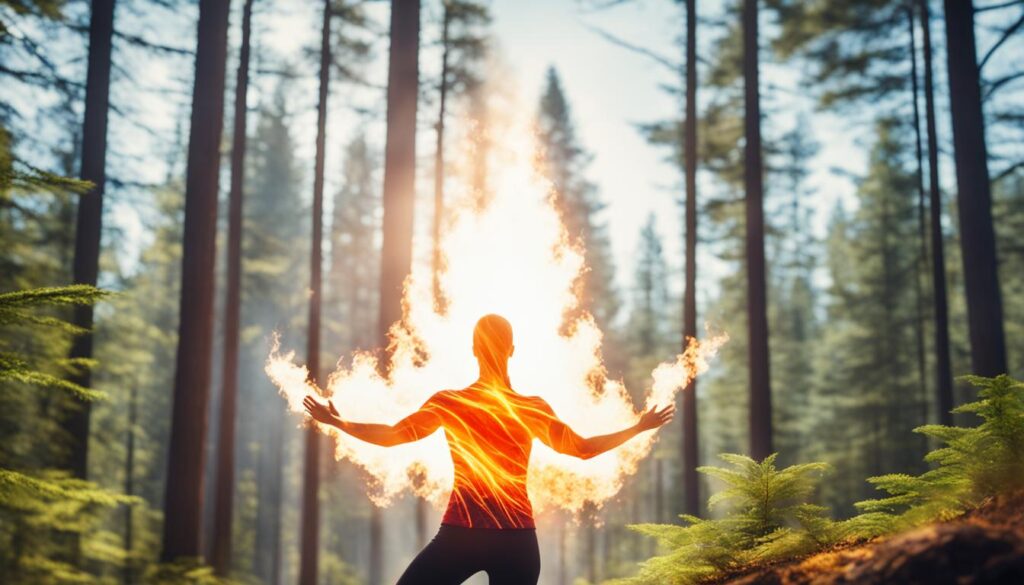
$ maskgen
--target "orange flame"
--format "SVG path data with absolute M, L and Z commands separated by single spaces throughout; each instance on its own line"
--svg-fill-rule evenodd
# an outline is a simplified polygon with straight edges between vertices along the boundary
M 537 152 L 528 121 L 510 122 L 489 163 L 489 180 L 493 190 L 482 209 L 467 180 L 454 179 L 448 191 L 455 209 L 442 243 L 446 269 L 440 281 L 447 308 L 444 315 L 436 314 L 429 266 L 417 264 L 406 283 L 402 321 L 390 329 L 392 355 L 388 380 L 379 375 L 376 359 L 368 353 L 356 353 L 350 367 L 337 367 L 322 391 L 310 385 L 305 367 L 294 363 L 295 352 L 280 353 L 277 338 L 264 368 L 294 413 L 303 413 L 302 399 L 310 393 L 332 398 L 344 420 L 393 424 L 420 408 L 439 390 L 465 387 L 475 379 L 476 365 L 471 352 L 473 326 L 482 315 L 493 312 L 507 317 L 515 329 L 516 350 L 508 366 L 512 385 L 519 394 L 540 396 L 577 433 L 588 436 L 618 431 L 634 423 L 639 416 L 623 383 L 607 379 L 601 388 L 592 388 L 594 378 L 604 379 L 601 352 L 602 333 L 586 313 L 566 335 L 561 329 L 564 316 L 579 305 L 573 284 L 585 268 L 581 251 L 572 245 L 551 199 L 552 184 L 536 171 L 532 154 Z M 646 432 L 610 452 L 585 460 L 559 454 L 541 443 L 533 446 L 526 486 L 536 512 L 556 506 L 577 513 L 588 503 L 599 507 L 613 497 L 651 449 L 657 434 Z M 333 428 L 319 427 L 334 440 L 336 460 L 348 459 L 368 472 L 370 500 L 383 507 L 402 492 L 411 492 L 438 505 L 444 504 L 456 481 L 449 447 L 440 431 L 416 442 L 385 448 L 365 443 Z M 690 339 L 685 352 L 655 369 L 644 406 L 667 405 L 691 379 L 708 369 L 708 361 L 729 337 L 722 333 L 700 343 Z M 482 478 L 501 471 L 489 467 L 476 470 Z M 488 461 L 485 456 L 469 453 L 473 461 Z

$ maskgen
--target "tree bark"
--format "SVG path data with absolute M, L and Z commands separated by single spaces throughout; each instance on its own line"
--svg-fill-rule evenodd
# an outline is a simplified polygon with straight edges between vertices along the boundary
M 318 384 L 320 373 L 320 342 L 322 286 L 322 226 L 325 159 L 327 103 L 329 95 L 331 0 L 324 0 L 321 43 L 316 147 L 313 194 L 312 239 L 310 263 L 310 284 L 307 338 L 307 369 L 314 384 Z M 317 581 L 319 545 L 319 503 L 318 496 L 320 477 L 320 438 L 318 429 L 312 424 L 305 430 L 305 449 L 301 533 L 300 585 L 314 585 Z
M 958 193 L 958 209 L 960 221 L 962 258 L 964 271 L 973 374 L 993 377 L 1007 372 L 1001 293 L 999 287 L 997 255 L 991 209 L 991 188 L 988 171 L 985 129 L 975 48 L 973 2 L 965 0 L 945 0 L 948 71 Z
M 93 0 L 91 10 L 84 118 L 83 119 L 80 177 L 94 186 L 80 197 L 77 212 L 73 267 L 73 283 L 96 286 L 97 282 L 102 230 L 102 209 L 105 186 L 105 170 L 109 105 L 109 91 L 112 61 L 112 43 L 115 0 Z M 72 439 L 68 468 L 77 479 L 87 478 L 88 448 L 91 409 L 88 402 L 79 401 L 64 423 Z M 73 339 L 69 355 L 70 359 L 91 359 L 93 355 L 93 305 L 74 306 L 72 323 L 87 331 Z M 87 367 L 75 368 L 69 377 L 71 381 L 85 387 L 91 387 L 91 370 Z
M 951 425 L 954 404 L 949 339 L 948 306 L 945 271 L 944 244 L 942 222 L 942 205 L 938 161 L 938 144 L 936 123 L 929 7 L 927 0 L 918 0 L 919 15 L 922 31 L 927 150 L 929 166 L 929 203 L 934 325 L 934 340 L 936 356 L 936 402 L 938 410 L 938 420 L 940 424 Z
M 744 0 L 743 11 L 745 132 L 746 238 L 746 255 L 748 290 L 748 313 L 750 388 L 749 411 L 750 455 L 759 461 L 772 453 L 772 422 L 765 270 L 763 194 L 763 169 L 760 124 L 758 53 L 758 0 Z
M 444 211 L 444 141 L 446 106 L 448 87 L 449 63 L 449 39 L 450 11 L 446 2 L 443 9 L 441 74 L 440 73 L 438 118 L 436 124 L 436 137 L 434 179 L 434 212 L 432 230 L 433 241 L 432 262 L 432 279 L 435 311 L 444 312 L 444 301 L 440 285 L 440 273 L 442 269 L 441 236 L 441 230 Z
M 683 315 L 683 350 L 697 335 L 696 292 L 697 196 L 696 189 L 697 135 L 696 92 L 697 88 L 696 61 L 696 0 L 687 0 L 686 5 L 686 106 L 684 135 L 685 205 L 685 285 Z M 682 391 L 682 407 L 683 440 L 682 449 L 684 506 L 685 513 L 696 516 L 700 514 L 700 494 L 697 470 L 699 464 L 698 421 L 695 378 Z
M 215 253 L 220 160 L 220 145 L 223 121 L 229 2 L 222 0 L 200 0 L 194 85 L 187 167 L 179 330 L 164 512 L 164 527 L 162 560 L 166 562 L 181 557 L 199 557 L 202 553 L 200 542 L 203 478 L 211 359 Z
M 262 581 L 272 585 L 279 583 L 281 568 L 281 519 L 283 494 L 282 485 L 283 481 L 282 472 L 285 411 L 269 412 L 270 418 L 267 422 L 267 448 L 259 451 L 257 478 L 259 489 L 259 500 L 256 523 L 255 548 L 252 570 Z
M 378 326 L 378 342 L 381 349 L 381 371 L 387 373 L 390 359 L 386 354 L 389 327 L 402 318 L 401 302 L 404 282 L 411 269 L 416 151 L 415 146 L 417 102 L 419 87 L 418 52 L 419 46 L 420 0 L 392 0 L 390 23 L 390 48 L 387 99 L 387 120 L 383 190 L 382 256 Z M 369 584 L 378 585 L 383 581 L 382 519 L 379 508 L 374 505 L 371 509 Z
M 434 206 L 432 228 L 432 283 L 433 299 L 435 311 L 443 314 L 446 310 L 446 301 L 441 290 L 440 277 L 443 259 L 441 248 L 441 230 L 444 216 L 445 138 L 445 123 L 449 68 L 449 40 L 450 12 L 446 1 L 443 8 L 441 73 L 440 73 L 438 118 L 435 126 L 436 136 L 434 171 Z M 428 513 L 426 501 L 421 498 L 415 498 L 415 514 L 417 547 L 422 549 L 427 544 L 427 519 Z
M 919 232 L 918 236 L 920 246 L 914 280 L 915 287 L 916 323 L 914 328 L 918 374 L 919 397 L 922 413 L 921 424 L 925 424 L 927 420 L 927 375 L 924 326 L 926 321 L 922 278 L 928 264 L 926 215 L 925 206 L 924 170 L 919 101 L 919 84 L 917 58 L 915 10 L 911 3 L 907 8 L 907 19 L 910 45 L 912 114 L 915 142 L 915 159 L 916 165 L 915 176 L 917 184 L 917 199 L 916 208 Z
M 225 577 L 229 573 L 232 541 L 232 521 L 235 475 L 235 425 L 236 419 L 241 290 L 241 243 L 243 227 L 243 197 L 247 132 L 247 96 L 250 53 L 251 20 L 253 0 L 245 0 L 243 7 L 241 48 L 236 78 L 229 201 L 228 263 L 227 287 L 225 302 L 224 338 L 221 399 L 218 432 L 212 564 L 217 575 Z

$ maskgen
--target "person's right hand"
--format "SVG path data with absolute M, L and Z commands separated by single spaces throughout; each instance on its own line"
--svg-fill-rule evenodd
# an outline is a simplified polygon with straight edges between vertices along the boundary
M 330 424 L 334 422 L 339 418 L 339 413 L 332 403 L 329 399 L 326 405 L 319 402 L 311 395 L 304 399 L 303 404 L 307 413 L 315 420 L 324 424 Z
M 643 414 L 637 424 L 637 427 L 640 432 L 657 428 L 671 421 L 674 415 L 675 406 L 670 404 L 659 411 L 656 407 L 652 407 Z

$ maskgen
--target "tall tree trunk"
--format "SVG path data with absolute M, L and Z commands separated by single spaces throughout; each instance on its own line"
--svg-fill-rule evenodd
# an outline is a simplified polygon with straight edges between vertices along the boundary
M 685 191 L 685 285 L 683 315 L 683 351 L 697 333 L 696 294 L 697 194 L 696 189 L 697 135 L 696 92 L 697 88 L 696 53 L 696 0 L 686 0 L 687 13 L 686 20 L 687 33 L 686 42 L 686 103 L 684 147 Z M 682 395 L 682 409 L 683 439 L 682 450 L 684 505 L 685 513 L 696 516 L 700 514 L 700 494 L 697 470 L 699 464 L 698 421 L 695 378 L 684 389 Z
M 936 399 L 939 424 L 952 425 L 951 411 L 954 406 L 948 326 L 948 307 L 945 272 L 944 245 L 942 223 L 942 206 L 938 162 L 938 143 L 936 125 L 929 7 L 928 0 L 918 0 L 918 9 L 922 33 L 927 146 L 929 166 L 929 203 L 934 317 L 934 341 L 936 356 Z
M 558 548 L 557 581 L 558 585 L 567 585 L 568 581 L 568 577 L 566 535 L 568 522 L 564 521 L 559 523 L 558 542 Z
M 133 385 L 130 390 L 128 409 L 128 419 L 126 437 L 126 449 L 124 495 L 129 496 L 134 495 L 134 462 L 135 440 L 135 429 L 137 422 L 137 388 Z M 135 582 L 135 562 L 132 556 L 134 547 L 133 530 L 133 509 L 132 505 L 126 505 L 124 521 L 124 546 L 125 560 L 122 575 L 124 583 L 128 585 Z
M 434 207 L 432 227 L 432 281 L 433 299 L 435 311 L 443 314 L 446 310 L 446 301 L 441 290 L 440 277 L 443 259 L 441 248 L 441 232 L 444 214 L 445 145 L 445 123 L 449 68 L 449 31 L 451 15 L 446 1 L 443 8 L 441 73 L 440 73 L 438 118 L 435 126 L 436 136 L 434 171 Z M 428 511 L 426 501 L 421 498 L 415 498 L 415 512 L 417 547 L 422 549 L 427 543 L 427 521 Z
M 172 561 L 179 557 L 201 557 L 200 541 L 204 460 L 211 359 L 215 254 L 220 160 L 220 145 L 223 122 L 228 19 L 230 2 L 223 0 L 200 0 L 194 85 L 187 167 L 179 330 L 164 512 L 164 533 L 162 561 Z
M 416 151 L 415 141 L 417 102 L 419 87 L 418 52 L 419 46 L 420 0 L 392 0 L 390 23 L 390 48 L 387 99 L 387 120 L 383 190 L 382 249 L 378 331 L 378 344 L 383 350 L 388 344 L 388 330 L 391 324 L 401 319 L 401 303 L 403 283 L 411 269 Z M 383 564 L 383 530 L 380 510 L 374 505 L 371 509 L 369 584 L 378 585 L 382 582 Z M 383 373 L 389 368 L 388 355 L 382 355 L 381 366 Z
M 331 0 L 324 0 L 322 26 L 314 183 L 313 193 L 312 240 L 310 262 L 310 280 L 309 309 L 307 329 L 307 367 L 313 383 L 317 385 L 320 375 L 320 347 L 322 280 L 322 227 L 326 132 L 327 99 L 329 95 Z M 320 433 L 312 423 L 305 431 L 305 451 L 301 530 L 301 555 L 299 581 L 300 585 L 314 585 L 317 581 L 319 542 L 319 504 L 318 495 L 320 479 Z
M 94 184 L 92 188 L 80 197 L 78 205 L 73 264 L 73 281 L 77 284 L 97 285 L 102 226 L 102 205 L 105 188 L 105 170 L 113 30 L 115 0 L 93 0 L 91 10 L 84 118 L 83 120 L 80 177 Z M 73 440 L 67 467 L 76 478 L 86 479 L 91 405 L 81 400 L 64 423 Z M 93 355 L 93 305 L 78 305 L 73 310 L 73 324 L 87 331 L 73 339 L 69 357 L 73 359 L 91 359 Z M 88 367 L 74 369 L 70 381 L 86 387 L 91 386 L 91 373 Z
M 927 420 L 927 376 L 924 329 L 926 320 L 924 304 L 924 296 L 922 279 L 928 263 L 923 154 L 919 102 L 919 90 L 916 37 L 915 30 L 916 26 L 914 5 L 910 4 L 907 8 L 907 19 L 910 45 L 911 71 L 911 91 L 915 148 L 917 195 L 916 209 L 918 218 L 919 238 L 920 249 L 914 278 L 916 311 L 915 337 L 920 407 L 922 411 L 921 424 L 925 424 Z
M 229 201 L 228 272 L 225 307 L 222 385 L 217 447 L 216 483 L 212 564 L 217 575 L 226 577 L 230 567 L 234 486 L 235 480 L 235 429 L 237 401 L 241 273 L 241 244 L 243 225 L 243 196 L 247 131 L 247 98 L 252 6 L 254 0 L 245 0 L 243 7 L 241 48 L 236 78 Z
M 992 377 L 1007 372 L 1001 293 L 999 286 L 997 257 L 991 209 L 991 186 L 988 172 L 985 130 L 975 49 L 973 2 L 966 0 L 945 0 L 948 71 L 958 193 L 958 205 L 973 374 Z
M 267 449 L 260 449 L 257 474 L 259 489 L 259 499 L 256 523 L 255 548 L 252 567 L 252 572 L 267 584 L 276 585 L 280 578 L 281 519 L 283 494 L 282 487 L 283 480 L 282 473 L 285 415 L 284 410 L 269 412 L 270 418 L 267 424 Z
M 763 170 L 760 125 L 758 54 L 758 0 L 743 0 L 743 27 L 744 49 L 743 53 L 745 121 L 745 166 L 744 175 L 746 190 L 746 259 L 748 290 L 749 373 L 750 377 L 749 424 L 750 455 L 759 461 L 772 453 L 772 422 L 765 270 L 763 194 Z
M 444 302 L 440 285 L 440 274 L 442 267 L 441 238 L 441 230 L 444 213 L 444 184 L 445 172 L 444 167 L 445 161 L 444 148 L 446 105 L 448 89 L 449 61 L 449 39 L 450 13 L 447 1 L 443 9 L 441 68 L 439 90 L 439 105 L 438 118 L 435 126 L 436 134 L 434 181 L 434 212 L 432 229 L 433 233 L 432 270 L 433 291 L 435 310 L 444 312 Z

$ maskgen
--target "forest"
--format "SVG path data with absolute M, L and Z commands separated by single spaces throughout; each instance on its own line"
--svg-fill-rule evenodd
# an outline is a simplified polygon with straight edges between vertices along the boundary
M 508 374 L 518 392 L 541 395 L 580 434 L 596 435 L 633 425 L 651 406 L 675 404 L 671 423 L 584 462 L 535 446 L 529 476 L 544 583 L 556 585 L 667 583 L 1022 583 L 1024 573 L 1024 0 L 0 0 L 0 584 L 393 584 L 437 530 L 454 479 L 442 432 L 389 451 L 316 424 L 302 410 L 305 395 L 321 397 L 355 420 L 393 425 L 436 391 L 468 385 L 476 372 L 470 340 L 475 319 L 493 311 L 508 317 L 517 334 Z

